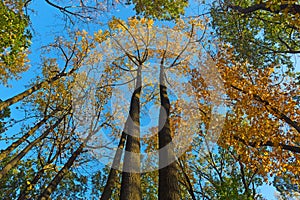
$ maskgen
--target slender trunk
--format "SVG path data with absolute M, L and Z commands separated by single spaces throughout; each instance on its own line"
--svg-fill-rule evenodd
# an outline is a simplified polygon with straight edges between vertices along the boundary
M 83 149 L 85 145 L 85 143 L 82 143 L 72 155 L 68 160 L 66 164 L 64 166 L 57 174 L 52 180 L 45 190 L 42 193 L 38 198 L 38 200 L 43 200 L 50 199 L 50 196 L 52 193 L 57 187 L 60 182 L 67 173 L 80 153 L 82 153 Z
M 48 84 L 52 83 L 57 80 L 61 78 L 62 77 L 68 76 L 72 74 L 77 68 L 73 68 L 73 69 L 66 73 L 65 72 L 57 74 L 57 75 L 49 79 L 48 79 L 36 84 L 30 88 L 4 101 L 0 102 L 0 111 L 22 100 L 26 97 L 30 95 L 43 87 L 44 84 Z
M 136 87 L 131 99 L 131 103 L 129 113 L 129 117 L 127 137 L 124 159 L 123 168 L 121 188 L 120 197 L 121 200 L 141 200 L 142 198 L 141 186 L 140 163 L 140 97 L 142 84 L 141 81 L 141 66 L 139 66 L 137 73 Z
M 160 93 L 161 107 L 159 117 L 159 131 L 158 135 L 159 139 L 159 177 L 158 200 L 180 200 L 180 192 L 178 176 L 178 170 L 176 160 L 172 143 L 172 139 L 170 125 L 170 121 L 169 117 L 170 113 L 170 103 L 167 92 L 167 87 L 165 86 L 164 69 L 162 64 L 160 68 Z
M 16 156 L 9 162 L 6 165 L 0 172 L 0 179 L 7 174 L 9 170 L 13 168 L 17 163 L 19 161 L 30 151 L 32 147 L 33 147 L 43 139 L 56 127 L 60 124 L 64 117 L 61 117 L 56 123 L 46 130 L 43 134 L 33 141 L 26 147 Z
M 113 161 L 108 178 L 103 192 L 101 196 L 100 200 L 109 200 L 111 196 L 113 188 L 114 188 L 116 180 L 117 180 L 117 169 L 119 168 L 123 150 L 126 138 L 127 135 L 125 134 L 127 125 L 125 123 L 125 129 L 122 133 L 118 146 L 118 148 Z
M 35 177 L 34 177 L 30 183 L 31 185 L 35 185 L 41 177 L 45 170 L 43 167 L 41 170 L 39 170 Z M 18 196 L 18 200 L 24 200 L 28 199 L 26 197 L 27 194 L 28 196 L 28 192 L 27 188 L 24 188 L 20 193 L 19 198 Z
M 24 135 L 19 139 L 13 143 L 8 147 L 5 150 L 1 151 L 0 156 L 0 161 L 1 161 L 6 158 L 9 153 L 11 152 L 22 143 L 29 137 L 48 120 L 54 114 L 59 110 L 54 110 L 54 111 L 50 113 L 50 114 L 46 116 L 39 122 L 33 127 Z
M 185 170 L 184 166 L 180 163 L 182 162 L 180 160 L 178 164 L 179 165 L 183 173 L 184 177 L 186 181 L 185 186 L 188 190 L 188 191 L 191 196 L 192 200 L 196 200 L 196 198 L 192 184 L 188 175 Z
M 42 167 L 35 176 L 30 182 L 30 184 L 32 187 L 37 184 L 39 180 L 42 176 L 46 169 L 46 165 L 47 166 L 52 163 L 53 163 L 53 161 L 57 159 L 60 154 L 61 156 L 61 150 L 58 150 L 58 151 L 53 158 L 49 158 L 51 157 L 51 153 L 49 156 L 47 163 Z M 18 196 L 18 200 L 25 200 L 29 198 L 26 198 L 27 193 L 28 195 L 29 190 L 25 187 L 20 193 L 19 198 Z M 60 148 L 64 148 L 65 145 L 62 145 L 64 146 Z

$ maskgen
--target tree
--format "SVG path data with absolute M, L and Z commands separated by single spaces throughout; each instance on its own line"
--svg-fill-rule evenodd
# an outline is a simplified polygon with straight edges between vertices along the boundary
M 174 149 L 175 148 L 171 145 L 172 141 L 172 136 L 170 122 L 170 101 L 168 96 L 165 78 L 164 63 L 166 53 L 166 49 L 162 56 L 160 64 L 159 84 L 160 94 L 160 98 L 161 106 L 159 116 L 159 125 L 158 140 L 160 152 L 159 153 L 159 182 L 158 199 L 162 200 L 165 199 L 180 199 L 179 190 L 179 184 L 178 167 L 175 161 L 176 159 Z M 170 164 L 167 162 L 171 162 Z
M 0 54 L 1 61 L 0 62 L 0 83 L 6 85 L 8 80 L 14 78 L 19 78 L 19 74 L 27 70 L 28 68 L 27 60 L 28 48 L 30 45 L 31 34 L 28 29 L 28 25 L 29 21 L 28 17 L 24 14 L 23 10 L 25 2 L 20 0 L 16 5 L 6 1 L 0 3 L 0 15 L 2 16 L 1 25 L 0 23 L 1 31 Z
M 265 169 L 260 169 L 257 173 L 264 175 L 268 173 L 280 176 L 284 171 L 288 171 L 297 175 L 289 178 L 296 183 L 298 171 L 295 167 L 297 161 L 293 159 L 299 157 L 299 142 L 296 136 L 299 132 L 299 107 L 293 97 L 296 95 L 299 86 L 292 79 L 274 84 L 274 80 L 279 80 L 280 76 L 270 68 L 256 69 L 249 73 L 248 68 L 248 63 L 240 63 L 230 58 L 232 50 L 226 52 L 220 53 L 221 57 L 217 58 L 219 62 L 217 65 L 223 80 L 226 91 L 226 101 L 229 110 L 227 114 L 223 132 L 219 140 L 219 144 L 225 148 L 234 147 L 238 155 L 241 155 L 241 161 L 254 170 L 256 170 L 257 166 L 263 165 Z M 195 84 L 198 91 L 203 87 L 201 77 L 195 74 L 199 73 L 196 69 L 193 73 Z
M 266 131 L 269 138 L 268 140 L 262 139 L 253 141 L 246 136 L 234 136 L 235 140 L 244 145 L 260 149 L 254 155 L 261 158 L 263 154 L 265 158 L 258 162 L 271 163 L 272 158 L 279 165 L 267 167 L 265 170 L 271 173 L 271 175 L 276 174 L 276 180 L 273 184 L 279 189 L 280 193 L 284 193 L 283 188 L 278 185 L 282 184 L 293 185 L 291 182 L 295 183 L 298 176 L 298 172 L 295 168 L 299 152 L 299 142 L 295 135 L 299 134 L 299 108 L 297 105 L 297 94 L 292 90 L 298 90 L 299 78 L 299 73 L 295 68 L 296 65 L 292 62 L 293 55 L 297 56 L 299 53 L 299 46 L 297 42 L 299 37 L 299 1 L 277 1 L 269 0 L 267 1 L 227 1 L 215 2 L 212 11 L 212 23 L 217 33 L 221 40 L 233 47 L 233 53 L 235 61 L 248 62 L 244 68 L 244 74 L 248 73 L 249 78 L 254 75 L 251 79 L 253 86 L 258 87 L 265 84 L 271 85 L 275 81 L 273 89 L 280 88 L 281 92 L 276 91 L 276 93 L 271 92 L 270 86 L 259 91 L 254 91 L 250 88 L 245 90 L 231 84 L 232 87 L 246 95 L 252 95 L 256 102 L 268 109 L 268 113 L 274 116 L 271 122 L 265 118 L 259 119 L 269 126 L 263 126 L 263 133 L 260 134 L 261 138 L 265 137 Z M 253 127 L 256 127 L 256 120 L 250 119 L 246 116 L 240 118 L 239 122 L 248 127 L 247 130 L 254 133 Z M 271 77 L 267 78 L 258 77 L 270 81 L 256 81 L 257 68 L 269 68 L 258 73 Z M 287 98 L 286 103 L 280 103 L 281 97 L 275 102 L 270 101 L 279 93 L 285 93 L 284 98 Z M 288 193 L 293 187 L 285 187 L 284 191 Z M 263 90 L 268 91 L 268 94 L 263 94 Z M 287 125 L 284 125 L 278 120 L 282 120 Z M 290 84 L 290 88 L 284 86 Z M 285 78 L 287 74 L 290 78 Z M 278 171 L 278 167 L 283 169 Z M 279 139 L 280 135 L 284 137 Z
M 230 149 L 225 149 L 217 145 L 214 149 L 207 146 L 207 152 L 203 152 L 195 151 L 201 155 L 197 160 L 193 161 L 189 164 L 191 173 L 199 179 L 198 183 L 194 183 L 194 188 L 198 188 L 194 192 L 198 199 L 243 199 L 247 200 L 252 199 L 260 199 L 261 197 L 257 190 L 258 187 L 262 185 L 263 177 L 257 174 L 249 168 L 243 163 L 241 162 L 240 157 L 237 153 Z M 205 145 L 206 141 L 200 135 L 199 139 L 204 141 L 196 142 Z
M 184 0 L 168 1 L 170 0 L 152 1 L 148 1 L 142 0 L 144 1 L 136 0 L 132 0 L 132 3 L 135 4 L 135 9 L 138 15 L 141 15 L 148 18 L 149 17 L 156 19 L 164 19 L 168 20 L 177 19 L 182 15 L 185 13 L 184 8 L 188 6 L 188 1 Z
M 60 39 L 57 40 L 57 43 L 52 44 L 48 50 L 49 51 L 54 50 L 58 50 L 60 55 L 64 58 L 64 64 L 60 67 L 57 66 L 57 59 L 45 59 L 43 65 L 49 65 L 50 72 L 45 72 L 50 74 L 43 80 L 39 80 L 29 88 L 26 90 L 4 101 L 0 102 L 0 111 L 20 101 L 29 96 L 33 93 L 37 91 L 42 89 L 45 85 L 50 84 L 58 80 L 63 77 L 71 75 L 79 69 L 82 65 L 88 53 L 94 46 L 93 42 L 85 35 L 88 33 L 84 32 L 77 32 L 77 35 L 74 36 L 74 42 L 64 42 Z M 97 36 L 99 41 L 101 41 L 101 39 L 105 39 L 102 35 L 98 34 Z
M 220 1 L 219 3 L 215 2 L 212 11 L 212 24 L 221 40 L 233 46 L 234 50 L 235 59 L 244 62 L 248 62 L 255 67 L 268 67 L 271 63 L 276 67 L 284 70 L 293 71 L 294 67 L 291 59 L 291 55 L 299 54 L 299 47 L 297 43 L 299 36 L 299 6 L 297 1 L 287 1 L 283 2 L 279 1 L 269 0 L 263 2 L 259 1 L 250 1 Z
M 78 45 L 66 42 L 64 47 L 61 43 L 58 47 L 54 45 L 54 49 L 58 49 L 66 60 L 65 67 L 64 65 L 62 71 L 68 70 L 69 66 L 68 64 L 72 63 L 71 73 L 64 77 L 60 77 L 55 80 L 51 78 L 57 77 L 59 69 L 58 60 L 49 58 L 45 59 L 43 63 L 42 74 L 37 79 L 53 80 L 48 82 L 44 82 L 31 96 L 27 95 L 23 102 L 28 106 L 33 105 L 31 108 L 32 115 L 36 114 L 35 118 L 38 122 L 20 137 L 13 141 L 11 145 L 1 152 L 1 160 L 4 159 L 6 160 L 1 168 L 1 176 L 3 180 L 15 170 L 19 163 L 23 160 L 27 160 L 28 155 L 37 152 L 33 157 L 37 157 L 35 163 L 31 162 L 35 169 L 39 170 L 35 173 L 28 173 L 27 179 L 20 189 L 19 199 L 23 199 L 29 196 L 37 197 L 38 195 L 34 194 L 34 190 L 41 187 L 51 180 L 53 175 L 56 175 L 58 159 L 63 157 L 67 157 L 74 147 L 78 138 L 75 133 L 75 127 L 73 125 L 75 119 L 71 116 L 75 109 L 72 101 L 76 100 L 75 92 L 72 93 L 72 87 L 75 91 L 74 84 L 75 77 L 85 77 L 75 73 L 76 64 L 76 60 L 82 58 L 80 54 L 80 49 L 77 49 L 79 54 L 75 55 L 74 48 L 81 47 L 92 49 L 91 47 L 83 47 L 89 44 L 85 41 L 80 40 Z M 59 173 L 56 178 L 51 187 L 51 193 L 46 195 L 55 194 L 54 190 L 60 183 L 70 185 L 70 187 L 76 187 L 72 186 L 72 182 L 62 181 L 61 178 L 73 173 L 63 169 L 63 173 Z M 109 95 L 107 88 L 97 92 L 98 104 L 99 108 L 95 109 L 95 113 L 101 111 L 101 100 L 105 104 L 105 95 Z M 78 155 L 65 164 L 68 170 L 78 156 Z M 93 63 L 92 58 L 85 62 L 85 66 Z M 72 55 L 69 58 L 67 54 L 68 52 Z M 107 82 L 104 77 L 101 81 Z M 101 38 L 97 38 L 100 43 Z M 49 154 L 49 158 L 44 158 Z M 99 86 L 103 83 L 98 82 Z M 10 160 L 5 159 L 9 156 Z M 78 36 L 82 34 L 78 32 Z M 72 58 L 73 54 L 76 58 Z M 98 34 L 99 37 L 102 35 Z
M 121 52 L 121 56 L 116 56 L 117 58 L 121 58 L 125 57 L 130 60 L 123 66 L 119 66 L 122 70 L 130 72 L 135 70 L 138 75 L 139 73 L 139 67 L 153 58 L 158 59 L 158 63 L 160 63 L 160 74 L 157 78 L 160 86 L 160 103 L 162 106 L 162 110 L 160 111 L 159 128 L 159 149 L 166 149 L 165 146 L 167 146 L 167 151 L 163 150 L 163 153 L 160 153 L 160 165 L 158 195 L 160 199 L 179 199 L 180 197 L 179 193 L 178 176 L 176 159 L 173 147 L 168 143 L 172 143 L 172 134 L 170 128 L 169 116 L 170 104 L 167 94 L 164 77 L 166 73 L 164 69 L 172 68 L 178 65 L 184 69 L 185 67 L 185 63 L 189 58 L 185 57 L 188 52 L 194 48 L 193 43 L 193 37 L 196 37 L 196 30 L 192 29 L 194 25 L 186 25 L 182 21 L 177 28 L 186 26 L 186 33 L 191 40 L 177 47 L 176 45 L 178 41 L 174 41 L 175 37 L 183 38 L 186 36 L 184 33 L 176 35 L 174 30 L 160 30 L 156 27 L 152 27 L 152 21 L 145 19 L 138 20 L 134 18 L 129 20 L 128 25 L 118 20 L 113 21 L 111 24 L 112 30 L 119 30 L 119 32 L 111 34 L 114 37 L 119 36 L 112 39 L 116 40 L 117 45 Z M 126 183 L 126 187 L 132 187 L 129 182 L 124 182 L 123 176 L 122 178 L 122 187 L 124 183 Z M 128 123 L 126 121 L 125 129 L 130 131 Z M 131 99 L 130 108 L 130 112 L 133 107 L 133 103 Z M 110 175 L 107 184 L 112 183 Z M 129 194 L 125 194 L 123 198 L 128 198 Z M 124 163 L 124 167 L 127 161 L 125 156 Z M 127 171 L 128 169 L 123 167 L 123 170 Z M 169 33 L 169 37 L 164 36 Z M 137 76 L 137 82 L 139 79 L 137 74 Z M 128 134 L 126 143 L 128 142 Z M 134 183 L 137 185 L 138 181 Z M 121 190 L 121 197 L 122 195 L 122 188 Z M 109 173 L 112 174 L 113 170 Z M 121 63 L 124 63 L 123 59 Z

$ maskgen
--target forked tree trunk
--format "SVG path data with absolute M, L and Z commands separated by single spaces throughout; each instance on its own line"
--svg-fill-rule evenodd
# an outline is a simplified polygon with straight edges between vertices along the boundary
M 137 73 L 137 77 L 135 90 L 133 93 L 130 106 L 129 115 L 128 128 L 126 145 L 124 159 L 123 168 L 120 197 L 121 200 L 141 200 L 142 198 L 141 186 L 140 163 L 140 97 L 142 84 L 141 79 L 141 66 L 139 66 Z
M 160 93 L 161 107 L 159 117 L 159 131 L 158 135 L 159 141 L 159 177 L 158 200 L 180 200 L 180 191 L 178 177 L 178 170 L 176 160 L 172 143 L 172 139 L 171 132 L 169 114 L 170 116 L 170 103 L 167 92 L 167 88 L 165 84 L 164 72 L 163 63 L 160 68 Z

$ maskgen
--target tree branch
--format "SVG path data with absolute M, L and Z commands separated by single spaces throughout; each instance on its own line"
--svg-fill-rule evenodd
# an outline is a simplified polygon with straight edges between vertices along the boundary
M 268 11 L 274 13 L 279 13 L 286 9 L 288 9 L 288 12 L 292 14 L 296 14 L 299 13 L 300 15 L 300 5 L 294 4 L 285 4 L 279 5 L 279 8 L 273 10 L 266 6 L 266 3 L 259 3 L 261 4 L 257 4 L 244 8 L 240 6 L 229 5 L 228 7 L 234 10 L 244 14 L 248 14 L 259 10 L 263 10 Z
M 273 142 L 269 141 L 262 143 L 264 142 L 258 142 L 260 143 L 254 142 L 248 142 L 245 140 L 237 136 L 233 136 L 234 140 L 235 138 L 236 140 L 241 142 L 246 145 L 250 145 L 252 147 L 258 147 L 256 146 L 260 147 L 264 146 L 275 147 L 275 144 Z M 300 153 L 300 147 L 298 146 L 287 145 L 282 143 L 279 143 L 278 146 L 280 146 L 282 149 L 290 151 L 296 153 Z
M 299 134 L 300 132 L 300 126 L 296 123 L 298 122 L 294 121 L 286 115 L 280 111 L 275 107 L 270 104 L 267 100 L 262 99 L 259 95 L 255 94 L 253 94 L 254 99 L 264 104 L 265 108 L 266 106 L 267 110 L 269 110 L 273 111 L 278 117 L 280 119 L 284 121 L 291 126 L 296 129 Z M 245 94 L 249 94 L 248 93 L 240 88 L 237 87 L 233 85 L 231 85 L 231 87 Z

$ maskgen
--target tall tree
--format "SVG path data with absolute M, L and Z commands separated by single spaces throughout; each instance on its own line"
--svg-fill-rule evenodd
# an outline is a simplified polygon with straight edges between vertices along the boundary
M 228 58 L 234 50 L 230 50 L 219 54 L 221 55 L 217 66 L 224 82 L 224 86 L 226 91 L 228 111 L 225 124 L 219 142 L 220 145 L 226 148 L 233 146 L 235 150 L 241 157 L 242 162 L 247 163 L 248 167 L 255 169 L 259 165 L 266 166 L 256 173 L 266 175 L 267 173 L 280 175 L 285 171 L 289 171 L 298 175 L 298 170 L 294 168 L 297 162 L 294 158 L 298 158 L 299 154 L 299 142 L 296 136 L 299 132 L 299 108 L 297 102 L 294 98 L 299 90 L 295 80 L 292 79 L 274 84 L 274 80 L 278 80 L 282 77 L 271 68 L 254 69 L 251 74 L 248 70 L 249 63 L 241 63 Z M 196 74 L 201 73 L 194 70 L 193 74 L 196 85 L 197 91 L 200 92 L 202 83 L 201 77 Z M 296 178 L 291 176 L 291 179 L 296 182 Z M 290 87 L 286 87 L 287 83 Z
M 172 144 L 172 137 L 170 125 L 170 118 L 169 120 L 170 112 L 170 101 L 168 97 L 166 83 L 165 79 L 164 64 L 164 60 L 165 52 L 161 61 L 159 79 L 160 97 L 161 103 L 161 107 L 159 117 L 159 130 L 158 134 L 159 140 L 159 150 L 160 148 L 159 157 L 159 185 L 158 196 L 160 200 L 166 199 L 170 200 L 173 199 L 175 200 L 180 199 L 179 191 L 178 170 L 174 148 Z
M 128 125 L 128 129 L 127 136 L 124 159 L 122 178 L 121 187 L 120 199 L 127 200 L 134 199 L 138 199 L 136 200 L 142 199 L 140 167 L 141 162 L 140 157 L 140 99 L 142 84 L 141 80 L 141 76 L 142 66 L 136 66 L 138 67 L 137 71 L 136 84 L 132 97 L 130 104 L 129 116 L 130 118 Z

